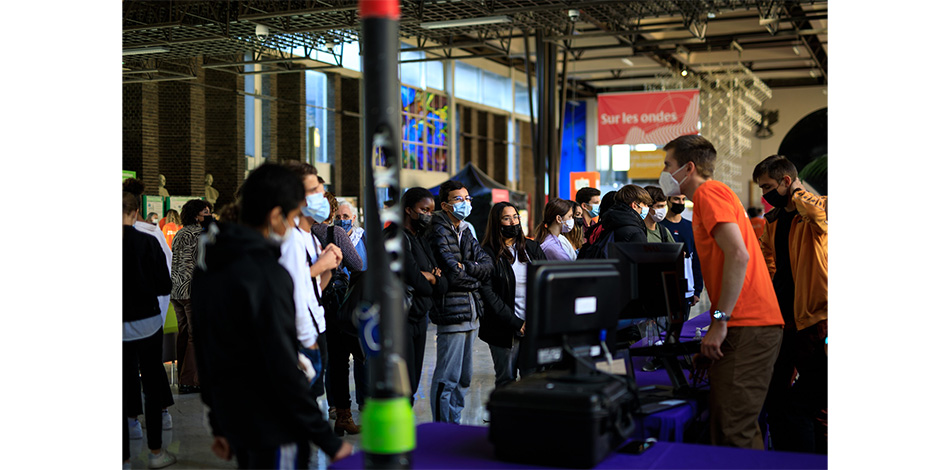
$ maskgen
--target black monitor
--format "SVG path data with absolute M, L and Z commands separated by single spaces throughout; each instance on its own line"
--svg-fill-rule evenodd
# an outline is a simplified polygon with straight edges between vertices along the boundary
M 577 374 L 589 373 L 573 357 L 588 358 L 601 356 L 606 345 L 609 355 L 613 353 L 619 306 L 617 293 L 620 289 L 620 277 L 612 261 L 606 260 L 579 260 L 574 262 L 546 261 L 529 264 L 526 297 L 526 321 L 525 336 L 520 346 L 519 367 L 524 370 L 557 365 L 561 368 L 570 368 Z
M 648 318 L 669 317 L 672 322 L 683 315 L 686 282 L 684 266 L 684 252 L 682 243 L 613 243 L 608 246 L 608 257 L 616 261 L 622 284 L 619 318 Z

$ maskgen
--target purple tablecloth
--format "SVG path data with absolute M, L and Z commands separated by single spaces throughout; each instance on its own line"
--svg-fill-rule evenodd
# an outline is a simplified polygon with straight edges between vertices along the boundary
M 814 469 L 827 469 L 827 456 L 784 452 L 763 451 L 680 443 L 658 442 L 641 455 L 611 454 L 595 468 L 602 469 Z M 418 469 L 475 468 L 481 469 L 502 468 L 545 468 L 494 460 L 494 448 L 488 440 L 488 427 L 463 426 L 441 423 L 426 423 L 417 426 L 417 447 L 412 456 L 413 467 Z M 363 457 L 360 452 L 350 457 L 334 464 L 329 468 L 344 469 L 363 469 Z

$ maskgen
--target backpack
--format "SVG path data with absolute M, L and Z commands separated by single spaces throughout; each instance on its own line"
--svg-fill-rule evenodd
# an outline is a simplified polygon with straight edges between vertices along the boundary
M 610 244 L 614 242 L 614 231 L 612 230 L 606 234 L 601 234 L 594 244 L 588 242 L 583 245 L 578 252 L 577 259 L 607 259 L 608 257 L 607 251 Z
M 318 291 L 317 296 L 319 302 L 325 311 L 325 317 L 331 321 L 334 325 L 341 326 L 346 322 L 340 317 L 349 315 L 340 315 L 346 311 L 342 307 L 349 288 L 350 279 L 341 267 L 332 270 L 331 278 L 325 289 L 324 288 L 321 296 Z M 334 227 L 328 227 L 327 240 L 321 242 L 324 247 L 331 243 L 335 244 L 336 242 Z

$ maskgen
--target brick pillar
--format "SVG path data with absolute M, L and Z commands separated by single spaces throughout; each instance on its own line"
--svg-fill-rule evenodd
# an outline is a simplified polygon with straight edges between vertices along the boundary
M 296 73 L 275 74 L 277 100 L 275 104 L 276 119 L 273 128 L 276 133 L 274 140 L 277 148 L 275 154 L 279 161 L 295 160 L 300 161 L 306 161 L 306 121 L 305 106 L 306 100 L 305 73 L 301 71 Z
M 334 161 L 340 167 L 341 177 L 336 183 L 337 191 L 342 195 L 360 195 L 360 201 L 362 206 L 362 183 L 360 169 L 363 157 L 362 140 L 362 126 L 361 111 L 360 94 L 361 80 L 353 78 L 342 77 L 340 84 L 340 97 L 341 105 L 342 113 L 336 115 L 341 123 L 340 139 L 337 144 L 339 158 Z M 372 171 L 372 168 L 366 168 L 365 171 Z M 402 158 L 398 154 L 395 158 Z
M 145 194 L 152 195 L 157 195 L 159 160 L 157 140 L 159 135 L 157 118 L 158 108 L 157 84 L 142 83 L 123 85 L 123 152 L 122 169 L 136 172 L 138 178 L 142 180 L 146 186 Z
M 158 82 L 158 118 L 159 138 L 156 146 L 160 157 L 160 172 L 166 176 L 166 188 L 172 196 L 204 196 L 204 141 L 203 132 L 204 101 L 202 88 L 185 81 Z M 197 117 L 200 122 L 194 122 Z
M 205 172 L 214 175 L 213 187 L 218 190 L 219 196 L 215 205 L 216 210 L 234 200 L 234 195 L 244 178 L 246 163 L 244 155 L 244 98 L 238 91 L 243 89 L 243 77 L 228 72 L 211 69 L 205 69 L 204 82 L 208 86 L 203 89 L 205 106 L 204 123 L 204 139 L 205 149 L 204 166 Z

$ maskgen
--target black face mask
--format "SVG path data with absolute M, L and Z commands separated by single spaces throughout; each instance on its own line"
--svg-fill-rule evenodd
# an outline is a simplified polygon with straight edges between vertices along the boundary
M 208 216 L 204 216 L 204 220 L 200 222 L 201 227 L 202 226 L 203 230 L 207 230 L 212 222 L 213 221 L 213 217 L 209 215 Z
M 574 226 L 583 228 L 584 226 L 584 221 L 583 217 L 578 217 L 580 218 L 574 218 Z
M 789 201 L 789 195 L 788 191 L 784 196 L 778 193 L 778 187 L 764 194 L 763 196 L 766 201 L 767 202 L 774 207 L 786 207 Z
M 418 214 L 418 219 L 412 219 L 413 224 L 416 231 L 422 231 L 426 229 L 431 223 L 432 215 L 430 214 Z
M 681 214 L 685 209 L 685 203 L 675 203 L 671 202 L 670 205 L 670 212 L 674 214 Z
M 501 225 L 501 233 L 504 238 L 507 239 L 517 238 L 519 233 L 523 233 L 522 228 L 520 223 L 513 225 Z

